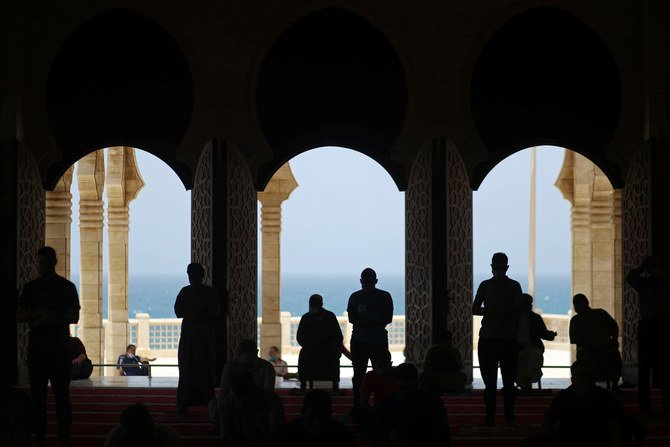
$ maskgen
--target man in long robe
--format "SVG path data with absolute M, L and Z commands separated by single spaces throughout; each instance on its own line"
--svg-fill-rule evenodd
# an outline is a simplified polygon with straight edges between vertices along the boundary
M 215 322 L 221 316 L 220 297 L 216 289 L 203 283 L 204 277 L 204 267 L 197 263 L 192 263 L 186 268 L 190 285 L 183 287 L 177 296 L 174 307 L 175 313 L 178 318 L 182 318 L 181 333 L 178 350 L 178 359 L 179 377 L 177 395 L 177 413 L 187 413 L 189 405 L 199 405 L 206 406 L 215 396 L 214 346 Z
M 339 392 L 340 364 L 341 348 L 343 341 L 343 335 L 338 320 L 334 313 L 323 308 L 323 298 L 317 294 L 313 294 L 309 300 L 309 311 L 302 316 L 297 331 L 296 338 L 301 347 L 298 363 L 298 373 L 302 391 L 306 390 L 306 382 L 312 380 L 318 380 L 333 381 L 333 391 Z

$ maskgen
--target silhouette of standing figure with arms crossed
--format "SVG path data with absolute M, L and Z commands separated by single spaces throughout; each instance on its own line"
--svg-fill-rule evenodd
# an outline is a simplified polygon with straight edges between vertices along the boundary
M 72 282 L 58 275 L 55 270 L 57 260 L 56 251 L 52 247 L 46 246 L 38 250 L 38 265 L 39 277 L 25 284 L 19 300 L 16 318 L 18 322 L 29 322 L 29 335 L 27 359 L 34 419 L 33 427 L 35 446 L 44 446 L 47 420 L 47 390 L 50 381 L 56 402 L 56 412 L 58 431 L 58 440 L 61 446 L 69 445 L 72 420 L 69 396 L 72 362 L 70 351 L 70 334 L 69 325 L 78 323 L 80 306 L 76 287 Z
M 358 408 L 360 404 L 360 384 L 367 369 L 368 361 L 374 363 L 378 360 L 384 360 L 388 354 L 388 333 L 385 328 L 393 319 L 393 301 L 389 292 L 377 288 L 377 274 L 372 268 L 365 268 L 362 272 L 360 277 L 361 289 L 351 294 L 347 307 L 348 317 L 353 326 L 350 347 L 353 370 L 353 376 L 352 381 L 354 397 L 354 408 Z
M 181 334 L 178 349 L 178 359 L 179 377 L 177 395 L 177 412 L 182 414 L 186 413 L 189 405 L 197 405 L 206 406 L 215 396 L 214 390 L 216 381 L 213 361 L 214 357 L 214 330 L 215 320 L 221 315 L 219 294 L 215 288 L 203 283 L 205 270 L 200 263 L 190 263 L 186 269 L 190 284 L 182 288 L 176 299 L 174 307 L 176 316 L 183 319 L 181 329 Z
M 486 413 L 483 425 L 492 426 L 495 422 L 498 366 L 502 375 L 505 417 L 509 425 L 515 425 L 515 382 L 517 374 L 518 351 L 517 338 L 519 316 L 522 310 L 522 291 L 519 283 L 506 275 L 508 268 L 508 259 L 506 254 L 499 252 L 493 255 L 491 265 L 493 277 L 482 281 L 478 287 L 473 304 L 473 314 L 482 316 L 478 345 L 478 355 L 481 375 L 485 386 L 484 397 Z

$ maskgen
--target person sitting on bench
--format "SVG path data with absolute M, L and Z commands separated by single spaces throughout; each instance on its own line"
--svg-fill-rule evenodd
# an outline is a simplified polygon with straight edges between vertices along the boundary
M 126 349 L 126 353 L 119 356 L 117 360 L 117 370 L 119 371 L 119 375 L 126 376 L 150 376 L 150 369 L 149 362 L 157 360 L 154 358 L 149 358 L 136 355 L 136 346 L 133 344 L 129 344 Z M 139 365 L 137 366 L 131 366 L 133 365 Z

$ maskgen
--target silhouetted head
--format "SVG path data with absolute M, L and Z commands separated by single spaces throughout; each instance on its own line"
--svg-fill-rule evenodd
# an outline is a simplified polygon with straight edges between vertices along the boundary
M 303 402 L 302 411 L 303 416 L 308 420 L 326 420 L 331 417 L 332 411 L 332 403 L 330 395 L 325 391 L 321 389 L 313 389 L 306 394 Z
M 588 362 L 581 360 L 576 360 L 571 366 L 571 380 L 573 384 L 580 385 L 589 385 L 594 383 L 594 379 L 593 370 L 592 366 Z
M 55 272 L 55 267 L 57 263 L 57 258 L 56 251 L 52 247 L 48 246 L 44 246 L 39 249 L 37 254 L 38 260 L 38 271 L 40 276 L 48 275 Z
M 238 349 L 238 360 L 240 364 L 243 368 L 247 369 L 253 366 L 258 356 L 258 349 L 255 341 L 251 339 L 241 339 Z
M 493 254 L 492 259 L 491 265 L 492 273 L 495 278 L 501 278 L 505 276 L 507 271 L 509 267 L 508 262 L 508 258 L 506 254 L 501 252 L 497 252 Z
M 322 310 L 323 306 L 323 297 L 318 294 L 314 294 L 310 296 L 309 301 L 309 312 L 312 314 L 317 314 Z
M 150 413 L 145 405 L 140 401 L 125 408 L 121 415 L 120 423 L 125 429 L 127 433 L 126 445 L 133 446 L 149 445 L 153 442 L 154 424 Z
M 205 270 L 203 266 L 199 263 L 190 263 L 187 267 L 187 273 L 189 280 L 190 285 L 197 285 L 202 283 L 204 279 Z
M 232 384 L 231 389 L 235 396 L 239 397 L 243 397 L 252 395 L 256 391 L 256 386 L 253 375 L 250 371 L 246 370 L 242 370 L 234 373 L 232 379 Z
M 581 293 L 579 293 L 573 296 L 573 306 L 577 314 L 590 310 L 589 302 L 586 296 Z
M 398 387 L 408 389 L 416 388 L 418 384 L 418 380 L 419 374 L 418 370 L 415 365 L 411 363 L 406 362 L 401 364 L 394 368 L 394 375 L 396 379 Z
M 365 268 L 361 273 L 360 281 L 363 289 L 370 289 L 375 287 L 378 281 L 376 273 L 372 268 Z
M 453 336 L 451 331 L 447 329 L 442 329 L 439 334 L 438 343 L 441 344 L 451 346 L 452 344 Z
M 533 296 L 527 293 L 523 293 L 522 296 L 522 305 L 524 310 L 528 312 L 532 311 L 533 307 Z

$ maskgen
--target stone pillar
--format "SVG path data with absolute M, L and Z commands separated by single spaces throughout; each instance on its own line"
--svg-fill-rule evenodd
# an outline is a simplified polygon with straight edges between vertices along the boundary
M 287 162 L 275 173 L 268 183 L 264 191 L 258 193 L 258 198 L 261 203 L 262 262 L 262 317 L 260 350 L 261 356 L 265 356 L 270 346 L 282 347 L 281 335 L 280 300 L 280 254 L 281 220 L 281 205 L 298 185 L 291 171 L 290 167 Z
M 129 339 L 128 326 L 128 245 L 129 223 L 129 203 L 136 198 L 144 184 L 136 165 L 134 149 L 129 147 L 113 147 L 108 149 L 106 184 L 108 202 L 108 227 L 109 261 L 108 284 L 108 329 L 105 334 L 105 353 L 106 363 L 113 363 L 120 354 L 124 353 Z M 106 373 L 110 374 L 114 368 L 109 367 Z
M 56 272 L 62 276 L 69 279 L 71 278 L 70 265 L 70 255 L 72 200 L 72 195 L 70 191 L 73 174 L 73 166 L 71 166 L 63 175 L 52 191 L 46 191 L 45 225 L 45 244 L 54 248 L 57 254 L 58 262 L 56 266 Z
M 79 335 L 86 348 L 88 356 L 94 364 L 104 361 L 103 353 L 104 333 L 102 322 L 102 276 L 103 254 L 103 204 L 102 197 L 104 185 L 104 150 L 90 153 L 77 162 L 77 175 L 80 198 L 79 206 L 80 248 L 80 256 L 79 295 L 81 309 L 79 325 Z M 99 369 L 95 368 L 93 374 L 98 374 Z
M 622 251 L 621 192 L 614 190 L 604 173 L 588 159 L 567 149 L 564 164 L 556 184 L 566 199 L 572 203 L 571 218 L 573 241 L 573 265 L 572 294 L 581 293 L 586 294 L 592 308 L 602 308 L 613 316 L 621 329 L 623 312 L 622 301 Z
M 150 315 L 147 313 L 137 313 L 136 318 L 138 323 L 137 328 L 137 340 L 136 345 L 137 351 L 137 355 L 150 358 L 152 357 L 151 353 L 150 342 Z

